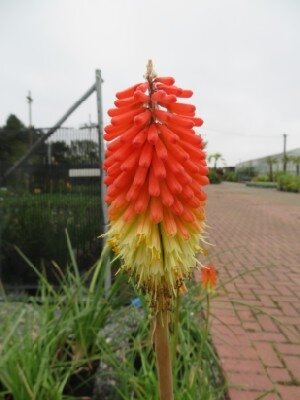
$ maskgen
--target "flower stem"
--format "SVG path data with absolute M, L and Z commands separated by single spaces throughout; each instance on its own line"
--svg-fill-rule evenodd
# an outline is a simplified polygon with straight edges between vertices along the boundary
M 158 376 L 159 386 L 160 400 L 173 400 L 173 382 L 172 373 L 171 358 L 169 346 L 169 340 L 168 311 L 162 310 L 163 311 L 158 311 L 155 317 L 155 331 L 154 336 L 156 357 Z
M 173 366 L 175 366 L 177 350 L 178 341 L 179 329 L 179 322 L 180 302 L 180 297 L 179 290 L 177 290 L 176 304 L 175 308 L 174 319 L 174 330 L 172 348 L 172 360 Z
M 207 299 L 206 297 L 207 302 L 207 306 L 206 321 L 206 334 L 208 335 L 209 330 L 209 326 L 210 312 L 210 296 L 207 292 Z

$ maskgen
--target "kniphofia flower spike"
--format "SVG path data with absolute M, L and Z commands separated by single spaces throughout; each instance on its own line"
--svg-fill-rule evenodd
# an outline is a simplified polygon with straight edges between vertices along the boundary
M 177 100 L 191 97 L 193 93 L 189 90 L 182 89 L 174 85 L 175 81 L 172 77 L 158 77 L 154 74 L 151 61 L 149 61 L 146 80 L 116 94 L 115 108 L 109 109 L 108 114 L 111 118 L 111 124 L 105 127 L 104 139 L 110 143 L 107 148 L 104 165 L 107 175 L 105 179 L 107 190 L 106 201 L 109 205 L 110 228 L 107 235 L 109 244 L 122 261 L 124 270 L 134 277 L 138 285 L 151 295 L 154 303 L 160 309 L 167 307 L 185 278 L 189 276 L 196 265 L 196 254 L 200 249 L 204 220 L 204 204 L 206 196 L 201 187 L 209 183 L 207 176 L 208 170 L 206 164 L 202 138 L 193 129 L 202 125 L 203 121 L 195 115 L 195 106 Z
M 201 268 L 201 285 L 203 289 L 207 291 L 207 293 L 211 293 L 215 290 L 217 282 L 217 272 L 215 268 L 212 264 L 207 265 Z

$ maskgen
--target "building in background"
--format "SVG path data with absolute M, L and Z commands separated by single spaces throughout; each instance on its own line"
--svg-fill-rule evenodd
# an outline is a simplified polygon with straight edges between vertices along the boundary
M 255 175 L 268 175 L 270 169 L 269 164 L 272 163 L 273 172 L 275 173 L 284 170 L 283 161 L 283 153 L 278 153 L 256 159 L 254 159 L 239 163 L 235 166 L 235 170 L 247 170 L 247 169 L 255 171 Z M 297 158 L 298 160 L 298 167 L 299 169 L 300 147 L 286 152 L 287 161 L 287 165 L 286 172 L 296 175 L 297 173 Z

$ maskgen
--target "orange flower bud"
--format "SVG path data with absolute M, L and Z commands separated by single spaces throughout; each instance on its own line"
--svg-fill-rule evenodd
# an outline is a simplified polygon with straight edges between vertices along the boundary
M 217 280 L 217 272 L 215 268 L 212 264 L 208 264 L 210 265 L 204 266 L 201 270 L 201 285 L 203 289 L 210 293 L 214 291 L 216 286 Z

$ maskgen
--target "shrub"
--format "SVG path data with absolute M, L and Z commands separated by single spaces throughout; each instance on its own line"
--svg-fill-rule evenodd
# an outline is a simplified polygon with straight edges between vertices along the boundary
M 278 171 L 274 173 L 274 181 L 277 183 L 280 178 L 286 174 L 282 171 Z
M 92 362 L 100 359 L 101 351 L 98 336 L 112 310 L 120 305 L 118 301 L 121 277 L 117 277 L 111 287 L 105 291 L 105 276 L 106 268 L 110 260 L 110 252 L 107 247 L 97 264 L 86 274 L 80 275 L 69 238 L 67 238 L 71 265 L 67 267 L 65 276 L 57 265 L 55 266 L 60 278 L 60 288 L 54 288 L 43 273 L 39 272 L 33 264 L 18 250 L 40 279 L 37 297 L 28 298 L 28 304 L 24 303 L 13 315 L 7 315 L 6 319 L 0 325 L 0 397 L 27 400 L 40 399 L 57 400 L 70 399 L 69 392 L 75 388 L 69 386 L 70 379 L 89 366 Z M 7 299 L 3 306 L 9 309 L 17 306 L 14 300 Z
M 237 182 L 238 178 L 236 172 L 232 171 L 228 172 L 224 175 L 224 180 L 230 182 Z
M 266 175 L 260 175 L 256 177 L 254 177 L 250 180 L 253 182 L 268 182 L 270 181 L 268 176 Z
M 216 171 L 212 170 L 210 170 L 208 176 L 209 180 L 211 184 L 218 184 L 222 182 L 220 181 L 222 181 L 220 176 Z
M 246 182 L 246 186 L 251 187 L 261 188 L 265 188 L 276 189 L 277 188 L 277 184 L 274 182 L 266 181 L 268 182 L 256 182 L 250 181 L 252 182 Z
M 278 190 L 292 192 L 296 192 L 296 193 L 300 192 L 300 177 L 287 174 L 281 174 L 277 179 Z

